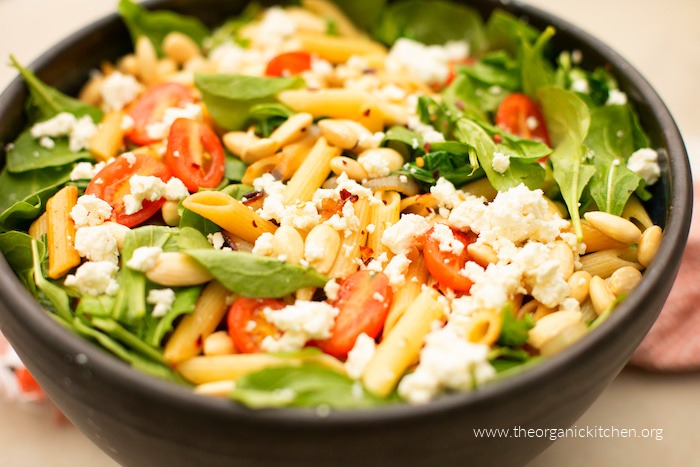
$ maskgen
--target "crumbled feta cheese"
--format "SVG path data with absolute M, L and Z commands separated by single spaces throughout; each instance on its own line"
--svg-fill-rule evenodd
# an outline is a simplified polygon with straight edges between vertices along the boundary
M 430 187 L 430 192 L 438 203 L 438 207 L 442 208 L 453 209 L 454 207 L 462 202 L 463 198 L 451 182 L 441 176 L 437 181 L 435 185 Z
M 403 254 L 399 254 L 394 256 L 384 269 L 384 273 L 388 276 L 390 285 L 396 288 L 402 286 L 405 282 L 405 274 L 411 262 L 412 261 Z
M 430 237 L 438 241 L 438 247 L 439 251 L 450 253 L 459 256 L 464 250 L 465 246 L 462 242 L 455 238 L 453 231 L 449 226 L 439 223 L 435 223 Z
M 89 147 L 90 142 L 97 130 L 97 128 L 90 116 L 86 115 L 77 120 L 69 136 L 69 150 L 72 152 L 77 152 Z
M 571 90 L 579 93 L 586 94 L 590 94 L 590 87 L 587 79 L 583 78 L 579 78 L 572 81 L 571 86 Z
M 126 160 L 130 169 L 132 167 L 136 162 L 136 156 L 133 152 L 129 151 L 124 153 L 120 156 L 120 157 Z
M 286 189 L 286 187 L 284 183 L 277 179 L 271 173 L 266 173 L 253 180 L 253 186 L 256 191 L 264 191 L 268 195 L 280 195 L 284 193 Z
M 80 227 L 76 232 L 74 246 L 80 256 L 92 261 L 100 262 L 101 261 L 108 261 L 117 264 L 119 254 L 117 245 L 117 241 L 110 227 L 103 225 Z
M 374 339 L 365 333 L 361 333 L 357 338 L 353 347 L 349 352 L 345 365 L 346 372 L 349 377 L 353 379 L 360 379 L 367 366 L 374 356 L 376 348 L 376 343 Z
M 384 230 L 381 242 L 386 246 L 396 255 L 407 255 L 418 239 L 430 229 L 430 225 L 424 217 L 416 214 L 403 214 L 398 222 Z
M 171 309 L 176 297 L 175 292 L 169 288 L 164 289 L 151 289 L 148 294 L 146 300 L 148 304 L 154 305 L 151 315 L 156 318 L 164 317 Z
M 380 146 L 381 143 L 385 136 L 385 133 L 380 131 L 370 134 L 363 133 L 360 137 L 358 141 L 358 147 L 366 149 L 376 148 Z
M 340 289 L 340 285 L 335 279 L 331 279 L 325 284 L 323 289 L 327 299 L 332 302 L 338 299 L 338 294 Z
M 130 259 L 126 262 L 126 266 L 137 271 L 146 272 L 154 267 L 159 256 L 164 250 L 159 246 L 142 246 L 144 247 L 139 247 L 134 250 Z
M 302 300 L 298 300 L 294 303 L 278 310 L 267 308 L 263 310 L 266 319 L 284 333 L 279 340 L 269 335 L 262 341 L 261 346 L 266 352 L 284 352 L 300 350 L 307 341 L 314 339 L 325 339 L 329 338 L 337 316 L 339 312 L 337 308 L 325 302 L 317 302 Z
M 69 274 L 65 279 L 64 284 L 69 287 L 74 287 L 83 295 L 97 296 L 105 294 L 110 295 L 115 295 L 119 289 L 119 285 L 115 279 L 118 267 L 115 263 L 108 261 L 93 262 L 89 261 L 84 263 L 76 270 L 75 275 Z
M 266 10 L 262 19 L 253 38 L 254 44 L 261 47 L 276 48 L 280 47 L 284 40 L 296 32 L 296 24 L 283 8 L 277 7 L 271 7 Z
M 389 164 L 389 160 L 380 153 L 376 151 L 368 151 L 358 155 L 357 161 L 365 170 L 370 178 L 386 177 L 391 172 Z
M 385 85 L 376 92 L 381 97 L 387 100 L 399 102 L 406 98 L 406 93 L 403 89 L 396 85 L 392 83 Z
M 53 138 L 65 136 L 69 136 L 69 150 L 72 152 L 77 152 L 88 146 L 97 129 L 93 121 L 90 116 L 85 115 L 78 119 L 72 114 L 65 112 L 61 112 L 55 116 L 42 122 L 38 123 L 31 127 L 30 133 L 34 139 L 42 139 L 46 137 Z M 49 144 L 47 140 L 44 140 L 44 146 L 54 144 Z
M 106 163 L 104 162 L 100 162 L 94 165 L 89 162 L 78 162 L 74 167 L 70 174 L 70 180 L 74 181 L 81 180 L 90 180 L 93 178 L 105 167 Z
M 409 116 L 407 124 L 408 128 L 421 136 L 424 142 L 429 144 L 446 141 L 444 135 L 436 130 L 431 125 L 423 124 L 418 116 Z M 413 144 L 414 148 L 417 147 L 417 144 Z
M 527 117 L 526 121 L 526 125 L 529 130 L 536 130 L 539 126 L 540 122 L 539 121 L 535 116 L 531 115 Z
M 435 45 L 426 45 L 407 38 L 400 38 L 393 45 L 385 61 L 386 72 L 399 76 L 410 76 L 429 85 L 445 83 L 450 73 L 450 63 L 462 61 L 468 57 L 468 44 L 464 42 L 449 42 L 443 46 Z
M 123 109 L 126 105 L 134 100 L 142 90 L 142 85 L 138 82 L 134 76 L 116 71 L 106 77 L 103 82 L 100 92 L 103 102 L 103 107 L 105 111 L 117 111 Z
M 644 179 L 646 186 L 656 184 L 660 176 L 661 172 L 658 162 L 658 154 L 654 149 L 648 148 L 643 148 L 634 152 L 629 158 L 627 162 L 627 167 L 639 176 Z
M 274 234 L 267 232 L 265 232 L 258 237 L 252 250 L 252 253 L 264 256 L 270 256 L 274 255 L 275 248 L 274 247 Z
M 425 403 L 442 390 L 465 390 L 481 384 L 493 378 L 497 374 L 488 361 L 489 346 L 481 344 L 470 343 L 458 335 L 449 327 L 445 327 L 439 330 L 432 331 L 425 337 L 425 346 L 421 351 L 419 364 L 414 372 L 404 376 L 398 387 L 399 394 L 413 404 L 420 404 Z
M 608 98 L 605 105 L 625 105 L 627 102 L 627 95 L 623 92 L 617 89 L 611 89 L 609 92 Z
M 164 110 L 161 120 L 149 123 L 145 127 L 148 138 L 156 140 L 167 138 L 171 127 L 174 121 L 179 118 L 184 118 L 194 120 L 200 120 L 202 110 L 200 105 L 188 102 L 182 107 L 169 107 Z
M 40 146 L 50 150 L 55 148 L 55 141 L 51 138 L 47 136 L 44 136 L 40 138 L 39 142 Z
M 88 226 L 94 226 L 102 224 L 106 219 L 110 218 L 112 211 L 112 207 L 105 201 L 93 195 L 84 195 L 79 197 L 76 204 L 72 209 L 70 215 L 74 222 L 77 228 Z
M 493 153 L 492 166 L 493 170 L 498 173 L 503 174 L 507 171 L 510 166 L 510 156 L 497 151 Z
M 189 193 L 183 182 L 179 179 L 175 177 L 170 178 L 167 183 L 155 176 L 150 176 L 134 175 L 129 179 L 130 189 L 130 193 L 123 197 L 125 214 L 129 215 L 140 211 L 143 207 L 142 203 L 146 200 L 151 201 L 156 201 L 162 198 L 173 201 L 177 201 L 189 195 Z
M 216 233 L 211 233 L 206 236 L 208 240 L 216 250 L 220 250 L 224 247 L 225 243 L 224 235 L 220 232 L 214 232 Z

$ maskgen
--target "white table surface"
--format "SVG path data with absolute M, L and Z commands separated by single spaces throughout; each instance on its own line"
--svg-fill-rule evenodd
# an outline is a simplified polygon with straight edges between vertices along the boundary
M 700 0 L 529 0 L 533 4 L 557 14 L 597 36 L 628 59 L 655 87 L 667 104 L 682 130 L 692 158 L 700 157 L 700 26 Z M 700 465 L 697 449 L 700 439 L 700 373 L 674 375 L 654 374 L 628 368 L 621 373 L 599 399 L 577 423 L 578 427 L 611 427 L 641 430 L 651 428 L 663 430 L 663 439 L 580 438 L 560 440 L 532 462 L 533 466 Z M 30 406 L 11 404 L 0 399 L 0 466 L 37 466 L 96 467 L 117 465 L 72 426 L 57 425 L 50 411 Z M 0 63 L 7 63 L 10 52 L 22 63 L 28 63 L 57 41 L 89 22 L 114 10 L 117 0 L 0 0 Z M 16 73 L 4 65 L 0 70 L 0 89 L 4 88 Z

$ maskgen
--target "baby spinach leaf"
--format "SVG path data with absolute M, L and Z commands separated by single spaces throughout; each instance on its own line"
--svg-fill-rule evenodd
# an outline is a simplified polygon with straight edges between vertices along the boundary
M 527 41 L 524 41 L 522 46 L 521 67 L 521 79 L 523 91 L 531 97 L 536 97 L 537 90 L 541 87 L 555 84 L 555 73 L 553 67 L 544 54 L 546 46 L 555 33 L 554 27 L 548 26 L 531 46 Z
M 258 136 L 265 137 L 269 137 L 272 132 L 289 118 L 294 112 L 283 104 L 277 103 L 266 103 L 250 107 L 249 118 L 255 125 L 255 131 Z
M 375 26 L 380 19 L 386 7 L 386 0 L 332 0 L 348 17 L 354 24 L 363 29 L 368 30 Z
M 429 1 L 421 0 L 404 0 L 391 3 L 384 11 L 380 21 L 373 32 L 374 37 L 388 45 L 393 44 L 397 39 L 404 37 L 428 44 L 443 44 L 449 41 L 463 40 L 469 43 L 471 51 L 477 53 L 485 49 L 487 42 L 482 19 L 479 13 L 472 8 L 464 5 L 442 0 Z
M 464 66 L 456 68 L 458 73 L 469 78 L 473 91 L 473 99 L 482 113 L 491 113 L 495 111 L 500 103 L 509 93 L 514 92 L 520 88 L 521 73 L 519 62 L 509 57 L 505 51 L 490 52 L 471 66 Z
M 79 315 L 94 316 L 106 318 L 111 317 L 115 302 L 115 297 L 106 295 L 102 295 L 98 296 L 85 296 L 81 298 L 76 308 L 76 314 Z
M 454 122 L 461 118 L 468 118 L 480 122 L 484 122 L 488 121 L 486 114 L 481 107 L 481 101 L 477 94 L 477 89 L 469 76 L 462 74 L 458 74 L 452 83 L 445 88 L 441 93 L 441 101 L 443 106 L 445 106 L 445 112 L 450 119 Z
M 307 363 L 300 366 L 274 367 L 247 374 L 236 381 L 235 387 L 231 393 L 231 398 L 252 408 L 275 407 L 316 407 L 320 405 L 326 405 L 330 407 L 348 409 L 375 406 L 386 401 L 373 395 L 357 382 L 337 372 L 319 365 Z
M 204 267 L 225 287 L 234 292 L 246 297 L 263 298 L 274 298 L 281 297 L 304 287 L 322 287 L 328 281 L 327 277 L 321 274 L 314 269 L 245 252 L 207 249 L 192 249 L 184 252 L 192 257 Z
M 262 11 L 262 6 L 256 2 L 249 2 L 240 15 L 227 21 L 213 31 L 212 35 L 204 40 L 204 46 L 210 50 L 228 42 L 234 42 L 239 43 L 240 41 L 237 36 L 238 32 L 245 26 L 258 17 Z
M 244 196 L 254 191 L 254 187 L 249 185 L 241 184 L 232 184 L 225 187 L 220 191 L 227 194 L 238 200 L 242 200 Z
M 179 32 L 188 36 L 201 45 L 203 41 L 210 33 L 209 29 L 200 21 L 196 18 L 175 13 L 171 11 L 150 11 L 130 0 L 121 0 L 118 5 L 118 12 L 126 24 L 135 45 L 139 36 L 145 36 L 151 41 L 159 56 L 163 56 L 162 43 L 166 35 L 171 32 Z
M 405 159 L 412 160 L 418 155 L 423 153 L 423 138 L 417 133 L 402 126 L 392 126 L 386 131 L 381 143 L 381 146 L 386 146 L 398 151 L 403 155 Z
M 411 177 L 427 192 L 430 186 L 434 185 L 440 177 L 444 178 L 451 182 L 454 186 L 459 187 L 470 181 L 483 177 L 485 173 L 477 165 L 475 166 L 470 163 L 470 156 L 468 148 L 464 147 L 457 151 L 437 150 L 422 156 L 424 166 L 420 167 L 415 163 L 411 163 L 407 164 L 398 171 L 402 174 Z M 455 144 L 446 147 L 454 147 L 461 143 L 453 142 L 447 142 Z M 441 146 L 447 143 L 440 143 Z
M 511 56 L 515 56 L 520 52 L 520 48 L 523 42 L 532 43 L 538 38 L 539 31 L 509 12 L 497 8 L 490 16 L 486 24 L 486 33 L 489 43 L 490 50 L 495 50 L 502 49 L 508 52 Z
M 509 347 L 497 347 L 489 352 L 489 363 L 493 366 L 497 373 L 501 373 L 527 363 L 533 357 L 526 351 L 521 349 L 517 349 Z
M 231 74 L 215 74 L 197 73 L 195 77 L 195 85 L 202 93 L 204 101 L 211 115 L 220 126 L 230 130 L 239 130 L 249 118 L 250 110 L 258 104 L 275 103 L 275 95 L 283 90 L 304 87 L 304 82 L 300 77 L 277 78 L 270 78 Z
M 24 285 L 32 294 L 36 296 L 36 284 L 33 277 L 34 271 L 34 266 L 32 248 L 32 243 L 33 239 L 27 233 L 16 231 L 0 232 L 0 250 L 10 266 L 15 272 Z
M 596 170 L 592 165 L 584 162 L 587 151 L 583 145 L 590 123 L 590 116 L 585 103 L 573 93 L 555 86 L 547 86 L 539 89 L 537 94 L 542 107 L 552 143 L 555 149 L 549 158 L 553 167 L 553 176 L 560 188 L 563 199 L 567 205 L 577 238 L 582 239 L 582 232 L 580 224 L 579 201 L 584 190 Z
M 180 250 L 197 249 L 204 249 L 213 248 L 212 244 L 207 239 L 204 233 L 201 232 L 194 227 L 180 227 L 180 232 L 178 236 L 178 247 Z
M 528 336 L 528 331 L 534 327 L 535 323 L 533 316 L 529 313 L 520 319 L 516 319 L 510 307 L 505 307 L 502 312 L 502 327 L 501 332 L 497 341 L 499 345 L 511 347 L 518 347 L 523 345 L 527 342 Z
M 82 151 L 74 152 L 69 149 L 67 138 L 54 139 L 55 147 L 50 149 L 43 147 L 38 140 L 32 137 L 30 130 L 24 130 L 20 135 L 7 150 L 6 157 L 6 167 L 11 172 L 23 172 L 40 169 L 47 167 L 52 167 L 63 166 L 81 160 L 95 160 L 89 151 Z
M 196 302 L 201 292 L 200 286 L 182 288 L 176 291 L 176 297 L 171 308 L 166 315 L 161 318 L 157 319 L 156 325 L 149 329 L 144 340 L 150 345 L 154 347 L 159 347 L 165 335 L 173 329 L 173 322 L 180 316 L 192 313 Z
M 45 84 L 30 70 L 21 66 L 12 55 L 10 58 L 13 66 L 17 69 L 24 80 L 29 90 L 31 100 L 30 105 L 36 112 L 29 116 L 31 121 L 43 120 L 48 119 L 62 112 L 68 112 L 78 117 L 89 115 L 96 122 L 100 121 L 102 117 L 102 111 L 98 108 L 66 95 L 56 89 Z
M 31 246 L 33 262 L 34 280 L 38 289 L 42 292 L 51 304 L 56 313 L 62 318 L 68 321 L 72 320 L 72 314 L 69 302 L 69 298 L 65 290 L 61 287 L 46 279 L 43 275 L 41 264 L 41 260 L 45 253 L 44 245 L 32 239 Z
M 616 105 L 599 107 L 591 111 L 591 123 L 585 143 L 593 153 L 593 161 L 596 171 L 591 180 L 589 189 L 592 197 L 600 210 L 616 215 L 620 215 L 631 194 L 638 188 L 641 178 L 626 167 L 626 161 L 635 149 L 633 115 L 629 105 Z
M 188 209 L 183 208 L 179 225 L 179 229 L 192 228 L 204 235 L 220 231 L 220 229 L 218 225 L 198 214 Z
M 241 180 L 245 174 L 247 169 L 247 165 L 239 158 L 231 154 L 227 151 L 225 151 L 225 170 L 224 175 L 227 180 L 237 182 Z

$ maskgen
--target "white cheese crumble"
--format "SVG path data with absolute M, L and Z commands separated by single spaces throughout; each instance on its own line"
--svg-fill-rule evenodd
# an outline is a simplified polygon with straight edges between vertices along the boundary
M 462 242 L 455 238 L 453 231 L 449 226 L 437 222 L 433 227 L 430 237 L 438 241 L 438 249 L 442 252 L 447 252 L 459 256 L 464 250 L 465 246 Z
M 386 246 L 396 255 L 405 255 L 409 253 L 420 237 L 424 235 L 430 229 L 430 225 L 425 217 L 415 214 L 403 214 L 398 222 L 384 230 L 381 241 Z
M 583 78 L 579 78 L 572 81 L 570 87 L 573 91 L 584 94 L 590 94 L 590 87 L 587 79 Z
M 117 241 L 111 229 L 107 226 L 103 224 L 95 226 L 87 226 L 77 229 L 75 236 L 75 240 L 74 245 L 80 256 L 92 261 L 100 262 L 101 261 L 108 261 L 117 264 L 119 255 Z
M 263 312 L 267 320 L 284 333 L 278 340 L 271 336 L 265 337 L 261 344 L 262 349 L 268 352 L 287 352 L 300 350 L 311 339 L 325 339 L 329 338 L 337 316 L 339 312 L 337 308 L 325 302 L 317 302 L 302 300 L 298 300 L 294 303 L 278 310 L 266 308 Z
M 148 294 L 146 300 L 148 304 L 154 305 L 151 315 L 156 318 L 164 317 L 172 308 L 172 306 L 176 298 L 175 292 L 169 288 L 163 289 L 151 289 Z
M 93 195 L 84 195 L 79 197 L 76 204 L 71 210 L 70 215 L 74 222 L 77 228 L 88 226 L 94 226 L 102 224 L 106 219 L 110 218 L 112 211 L 112 207 L 105 201 Z
M 358 156 L 357 161 L 365 170 L 370 178 L 386 177 L 391 172 L 388 158 L 383 157 L 381 153 L 374 151 L 369 151 L 363 153 Z
M 87 115 L 77 118 L 74 115 L 67 112 L 62 112 L 47 120 L 38 123 L 31 127 L 30 132 L 33 138 L 42 140 L 45 137 L 53 138 L 65 136 L 69 137 L 69 150 L 72 152 L 78 152 L 88 147 L 91 139 L 97 130 L 97 128 L 91 117 Z M 48 141 L 44 140 L 44 146 L 53 144 L 49 144 Z
M 90 180 L 93 178 L 105 167 L 106 163 L 104 162 L 100 162 L 94 165 L 89 162 L 78 162 L 74 167 L 70 174 L 70 181 L 85 180 Z
M 353 379 L 360 379 L 370 361 L 374 356 L 376 349 L 376 343 L 374 339 L 365 333 L 361 333 L 357 338 L 353 347 L 349 352 L 345 365 L 345 369 L 348 376 Z
M 123 197 L 125 214 L 130 215 L 140 211 L 143 207 L 143 201 L 147 200 L 152 201 L 156 201 L 162 198 L 173 201 L 177 201 L 188 196 L 189 192 L 182 181 L 175 177 L 170 178 L 168 182 L 164 182 L 159 178 L 155 176 L 150 176 L 134 175 L 129 179 L 130 193 Z
M 449 42 L 442 46 L 436 45 L 426 45 L 407 38 L 400 38 L 393 45 L 385 61 L 385 66 L 388 73 L 400 76 L 410 76 L 429 85 L 434 84 L 445 84 L 450 72 L 450 63 L 462 61 L 468 57 L 469 49 L 467 42 Z
M 452 209 L 463 201 L 464 198 L 462 192 L 457 190 L 451 182 L 443 177 L 440 177 L 436 182 L 436 184 L 430 187 L 430 192 L 436 200 L 440 208 Z
M 643 148 L 634 152 L 629 158 L 627 162 L 627 167 L 637 175 L 644 179 L 646 185 L 652 185 L 656 183 L 660 177 L 661 171 L 658 162 L 658 154 L 654 149 L 648 148 Z
M 142 86 L 133 75 L 125 74 L 115 71 L 106 77 L 103 82 L 100 92 L 103 102 L 103 107 L 105 111 L 118 111 L 122 109 L 136 98 L 143 88 Z
M 493 170 L 500 174 L 504 174 L 510 166 L 510 156 L 497 151 L 493 153 L 492 166 Z
M 70 287 L 74 287 L 83 295 L 97 296 L 105 294 L 112 296 L 116 294 L 120 286 L 114 278 L 118 270 L 118 266 L 112 262 L 108 261 L 93 262 L 89 261 L 84 263 L 76 270 L 75 274 L 69 274 L 65 279 L 64 284 Z
M 334 279 L 330 279 L 324 286 L 323 290 L 326 297 L 330 302 L 338 300 L 338 294 L 340 290 L 340 284 Z
M 611 89 L 609 92 L 608 98 L 605 105 L 625 105 L 627 102 L 627 95 L 623 92 L 617 89 Z
M 253 248 L 251 252 L 258 255 L 267 256 L 273 256 L 275 251 L 274 244 L 274 234 L 267 232 L 265 232 L 257 238 Z
M 126 262 L 126 266 L 137 271 L 146 272 L 153 268 L 159 256 L 164 250 L 159 246 L 142 246 L 144 247 L 139 247 L 134 250 L 130 259 Z
M 399 254 L 392 257 L 392 258 L 384 269 L 384 272 L 389 279 L 390 286 L 397 288 L 405 284 L 405 274 L 411 262 L 412 261 L 403 254 Z
M 161 118 L 159 121 L 152 122 L 146 125 L 146 133 L 148 138 L 156 140 L 167 138 L 171 127 L 174 121 L 179 118 L 184 118 L 194 120 L 200 120 L 202 113 L 202 107 L 198 104 L 188 102 L 182 107 L 169 107 L 165 109 Z
M 413 404 L 419 404 L 426 403 L 439 392 L 443 390 L 468 390 L 493 378 L 497 374 L 488 361 L 489 346 L 481 344 L 470 343 L 458 335 L 448 326 L 438 330 L 430 332 L 425 339 L 425 346 L 420 353 L 420 361 L 414 372 L 403 377 L 398 387 L 399 394 Z
M 424 142 L 429 144 L 446 141 L 444 135 L 431 126 L 423 123 L 418 116 L 409 116 L 407 124 L 408 128 L 421 136 Z

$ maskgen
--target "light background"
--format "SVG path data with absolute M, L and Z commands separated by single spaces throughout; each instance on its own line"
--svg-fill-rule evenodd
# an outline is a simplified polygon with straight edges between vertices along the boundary
M 700 74 L 700 0 L 529 0 L 530 3 L 559 15 L 598 37 L 629 60 L 649 81 L 665 101 L 679 124 L 694 163 L 700 156 L 700 93 L 698 89 Z M 652 374 L 629 368 L 624 370 L 591 408 L 577 423 L 577 427 L 594 426 L 641 429 L 654 428 L 663 430 L 663 440 L 637 439 L 565 439 L 556 443 L 532 462 L 531 466 L 691 465 L 698 462 L 697 447 L 700 440 L 700 373 L 673 375 Z M 0 466 L 100 467 L 117 465 L 73 427 L 56 424 L 50 410 L 24 405 L 10 404 L 0 399 Z M 0 0 L 0 63 L 5 64 L 11 52 L 25 65 L 63 37 L 114 9 L 118 0 Z M 15 74 L 10 68 L 0 65 L 0 89 L 4 89 Z

